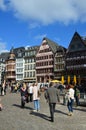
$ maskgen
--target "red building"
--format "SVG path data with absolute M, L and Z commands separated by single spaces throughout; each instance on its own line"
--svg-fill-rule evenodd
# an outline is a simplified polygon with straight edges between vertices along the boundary
M 52 41 L 47 38 L 44 38 L 38 52 L 36 56 L 36 73 L 37 81 L 40 82 L 47 82 L 52 79 L 54 78 L 54 55 L 58 47 L 58 43 L 57 45 L 56 43 Z

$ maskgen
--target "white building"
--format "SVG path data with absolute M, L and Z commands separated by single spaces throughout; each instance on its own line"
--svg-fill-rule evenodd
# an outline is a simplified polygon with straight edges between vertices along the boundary
M 36 68 L 35 70 L 36 62 L 36 54 L 39 47 L 37 46 L 33 46 L 35 47 L 30 47 L 26 48 L 25 52 L 24 61 L 25 59 L 24 72 L 24 81 L 30 83 L 36 82 Z
M 24 66 L 25 62 L 23 57 L 24 55 L 24 51 L 19 50 L 18 54 L 17 52 L 16 63 L 16 69 L 15 67 L 16 73 L 16 81 L 19 81 L 24 80 Z

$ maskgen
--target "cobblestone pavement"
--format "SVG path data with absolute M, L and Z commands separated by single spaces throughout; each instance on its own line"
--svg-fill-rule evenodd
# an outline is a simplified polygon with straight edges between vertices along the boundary
M 0 96 L 1 100 L 2 98 L 2 103 L 4 107 L 4 110 L 0 111 L 0 130 L 86 130 L 86 105 L 85 107 L 81 106 L 77 107 L 74 107 L 74 115 L 70 117 L 71 116 L 67 116 L 68 110 L 67 111 L 67 106 L 65 106 L 61 104 L 57 104 L 56 109 L 55 116 L 55 120 L 54 122 L 50 122 L 49 119 L 49 113 L 48 102 L 47 104 L 44 98 L 43 94 L 43 92 L 41 96 L 40 103 L 41 107 L 40 112 L 35 112 L 31 113 L 31 111 L 33 108 L 33 102 L 31 103 L 27 103 L 25 107 L 25 109 L 22 109 L 20 105 L 20 93 L 6 93 L 8 94 L 4 96 Z

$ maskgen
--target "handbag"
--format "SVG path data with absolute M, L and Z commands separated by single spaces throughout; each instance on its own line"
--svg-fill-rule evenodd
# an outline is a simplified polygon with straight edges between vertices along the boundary
M 41 93 L 39 89 L 38 91 L 38 97 L 42 96 L 41 95 Z

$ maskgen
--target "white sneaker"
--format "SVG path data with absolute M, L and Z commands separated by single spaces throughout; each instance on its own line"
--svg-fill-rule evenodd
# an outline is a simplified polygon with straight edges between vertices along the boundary
M 71 111 L 70 116 L 73 116 L 73 112 L 72 113 Z
M 33 112 L 37 112 L 38 111 L 34 109 Z

